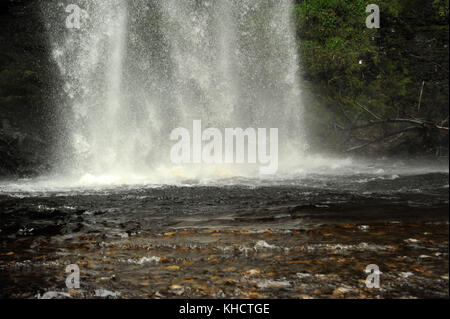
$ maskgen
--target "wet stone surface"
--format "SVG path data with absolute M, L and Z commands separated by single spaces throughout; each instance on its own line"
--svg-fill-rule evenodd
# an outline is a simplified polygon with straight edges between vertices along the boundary
M 57 239 L 45 238 L 24 238 L 3 242 L 1 253 L 1 267 L 2 297 L 19 298 L 34 298 L 49 291 L 67 292 L 71 298 L 95 297 L 99 289 L 111 292 L 114 297 L 131 298 L 327 298 L 448 298 L 449 281 L 448 250 L 448 223 L 394 223 L 365 225 L 351 224 L 324 225 L 311 230 L 296 229 L 279 231 L 247 228 L 235 229 L 183 229 L 159 234 L 143 233 L 110 237 L 99 234 L 89 234 Z M 76 263 L 81 269 L 81 290 L 71 290 L 65 289 L 65 266 Z M 365 283 L 366 275 L 365 270 L 370 263 L 380 267 L 380 289 L 367 289 Z
M 264 188 L 236 187 L 208 188 L 196 187 L 106 191 L 36 194 L 0 194 L 0 298 L 449 298 L 449 262 L 448 185 L 448 174 L 436 181 L 437 186 L 419 194 L 401 190 L 379 190 L 363 196 L 359 190 L 325 190 L 300 187 L 270 187 Z M 80 289 L 67 289 L 66 284 L 66 265 L 75 264 L 80 268 Z M 366 287 L 366 266 L 375 264 L 381 272 L 379 289 Z

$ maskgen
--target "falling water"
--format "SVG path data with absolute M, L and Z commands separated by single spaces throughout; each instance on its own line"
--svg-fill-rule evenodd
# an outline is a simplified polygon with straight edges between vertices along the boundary
M 65 103 L 74 115 L 66 120 L 66 127 L 70 134 L 68 143 L 74 151 L 67 162 L 72 171 L 88 179 L 98 178 L 110 181 L 129 179 L 166 180 L 175 177 L 189 178 L 201 174 L 208 176 L 213 175 L 253 174 L 249 168 L 235 172 L 226 167 L 173 167 L 169 157 L 173 142 L 169 141 L 170 132 L 177 127 L 192 128 L 192 120 L 202 120 L 203 128 L 279 128 L 280 162 L 291 161 L 292 154 L 298 154 L 304 145 L 302 127 L 302 108 L 298 79 L 298 66 L 295 37 L 291 22 L 292 4 L 290 0 L 138 0 L 134 1 L 112 0 L 71 0 L 69 4 L 76 4 L 82 9 L 80 29 L 61 28 L 61 18 L 70 15 L 64 11 L 68 4 L 50 4 L 46 9 L 54 58 L 58 65 L 64 86 Z

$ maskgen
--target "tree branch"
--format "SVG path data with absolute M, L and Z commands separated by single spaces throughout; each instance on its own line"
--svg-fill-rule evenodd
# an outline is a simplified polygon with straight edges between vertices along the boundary
M 345 151 L 346 152 L 351 152 L 362 149 L 372 144 L 374 144 L 382 141 L 390 137 L 394 136 L 407 132 L 415 130 L 423 129 L 421 127 L 413 126 L 402 130 L 386 135 L 380 138 L 361 145 L 350 148 Z

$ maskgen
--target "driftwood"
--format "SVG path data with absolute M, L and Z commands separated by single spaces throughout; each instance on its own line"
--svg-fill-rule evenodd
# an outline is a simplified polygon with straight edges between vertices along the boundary
M 413 126 L 397 131 L 383 136 L 383 137 L 377 139 L 366 143 L 364 144 L 349 148 L 350 149 L 345 150 L 345 152 L 352 152 L 357 150 L 362 149 L 368 146 L 373 144 L 378 143 L 388 138 L 402 134 L 410 131 L 415 131 L 420 130 L 423 128 L 416 126 Z
M 372 141 L 356 146 L 346 149 L 345 152 L 351 152 L 359 150 L 373 144 L 378 143 L 388 138 L 412 131 L 428 131 L 437 130 L 441 131 L 448 132 L 449 127 L 443 125 L 449 120 L 443 121 L 440 123 L 434 123 L 430 121 L 421 120 L 417 119 L 409 119 L 400 118 L 396 119 L 374 121 L 370 121 L 365 124 L 348 128 L 340 126 L 341 129 L 345 131 L 352 131 L 370 128 L 371 127 L 384 125 L 389 124 L 414 124 L 408 127 L 385 135 Z
M 395 136 L 408 132 L 415 131 L 423 132 L 425 134 L 435 131 L 439 131 L 448 132 L 449 128 L 448 125 L 449 119 L 448 117 L 444 120 L 438 123 L 430 121 L 414 118 L 406 118 L 384 119 L 379 115 L 372 111 L 367 107 L 354 100 L 354 104 L 361 108 L 365 112 L 373 118 L 373 120 L 369 120 L 364 124 L 359 125 L 355 124 L 360 120 L 360 115 L 355 121 L 351 121 L 351 126 L 346 128 L 345 126 L 336 123 L 334 127 L 344 131 L 351 132 L 359 130 L 366 129 L 377 126 L 385 126 L 388 124 L 406 124 L 413 125 L 385 135 L 360 145 L 351 147 L 346 149 L 345 152 L 351 152 L 356 151 L 389 138 Z M 418 103 L 418 109 L 420 112 L 423 90 L 425 83 L 423 80 Z M 351 138 L 350 134 L 344 143 L 347 143 Z
M 443 124 L 439 123 L 434 123 L 430 121 L 421 120 L 415 119 L 406 119 L 400 118 L 398 119 L 387 120 L 375 121 L 370 121 L 366 124 L 358 126 L 354 126 L 349 128 L 341 128 L 344 130 L 349 131 L 367 128 L 372 127 L 378 125 L 390 124 L 401 123 L 405 123 L 414 124 L 423 128 L 436 129 L 449 131 L 449 127 L 443 126 Z

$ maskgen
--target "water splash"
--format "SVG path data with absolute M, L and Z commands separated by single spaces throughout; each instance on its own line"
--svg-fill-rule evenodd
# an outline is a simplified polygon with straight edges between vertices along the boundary
M 195 175 L 207 176 L 254 175 L 257 170 L 250 166 L 230 167 L 191 166 L 173 167 L 169 157 L 171 145 L 170 132 L 177 127 L 191 127 L 193 119 L 201 119 L 205 126 L 223 129 L 228 127 L 279 128 L 280 162 L 291 162 L 300 155 L 304 144 L 302 125 L 302 107 L 298 79 L 298 64 L 295 39 L 291 21 L 292 5 L 290 0 L 274 1 L 246 0 L 187 0 L 182 2 L 173 0 L 138 0 L 131 2 L 116 0 L 70 1 L 83 9 L 81 28 L 77 30 L 62 30 L 53 23 L 49 29 L 55 60 L 59 67 L 65 90 L 66 102 L 75 116 L 65 124 L 71 136 L 68 143 L 74 151 L 67 163 L 71 171 L 87 181 L 98 180 L 112 182 L 127 179 L 154 179 L 163 181 L 171 177 L 191 178 Z M 63 5 L 50 4 L 45 11 L 66 14 Z M 47 19 L 61 22 L 52 14 L 47 13 Z

